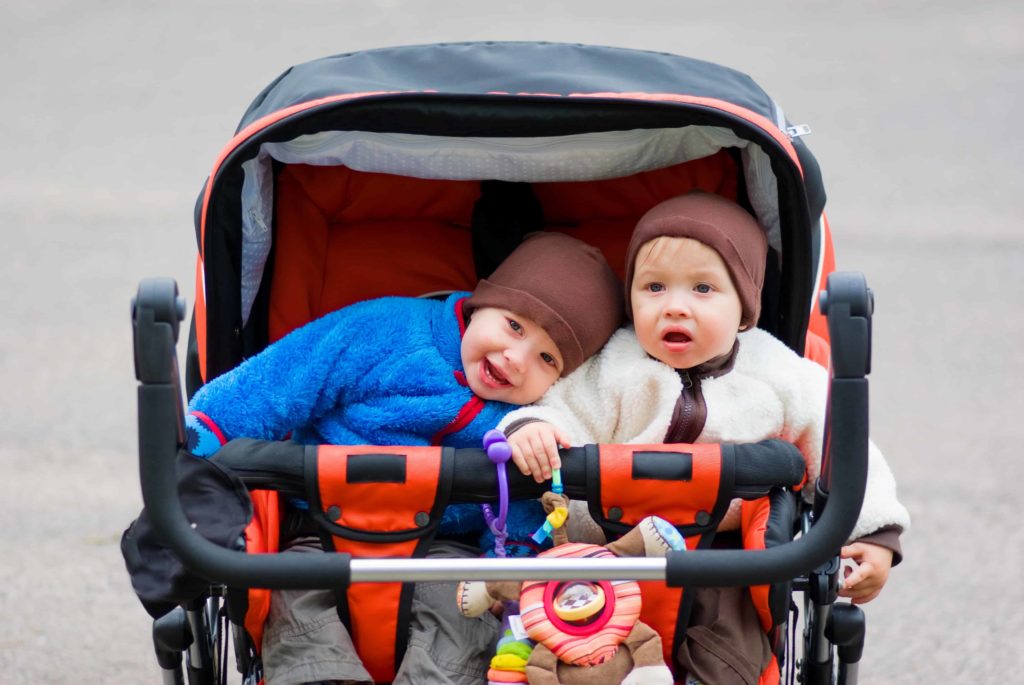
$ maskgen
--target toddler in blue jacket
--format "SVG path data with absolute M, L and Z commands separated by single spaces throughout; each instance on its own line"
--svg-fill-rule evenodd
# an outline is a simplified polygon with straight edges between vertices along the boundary
M 480 448 L 484 434 L 516 407 L 537 401 L 555 381 L 569 373 L 598 351 L 621 323 L 622 286 L 598 250 L 561 233 L 539 233 L 530 236 L 472 293 L 455 293 L 445 300 L 391 297 L 361 302 L 332 313 L 294 331 L 235 369 L 205 384 L 190 401 L 187 423 L 189 449 L 198 456 L 210 456 L 231 438 L 291 439 L 308 444 L 428 445 Z M 267 685 L 333 681 L 372 682 L 337 615 L 332 591 L 274 591 L 264 636 L 263 657 Z M 500 627 L 492 615 L 467 619 L 451 606 L 454 584 L 420 584 L 415 592 L 408 650 L 395 682 L 481 682 Z M 510 509 L 507 551 L 512 554 L 530 553 L 530 534 L 542 523 L 545 514 L 537 502 L 522 502 Z M 457 504 L 446 509 L 437 536 L 452 538 L 481 533 L 483 546 L 491 543 L 480 507 Z M 437 543 L 431 555 L 453 556 L 479 553 L 453 544 Z M 301 537 L 290 542 L 290 551 L 317 551 L 318 539 Z M 551 477 L 551 470 L 516 462 L 520 469 L 540 482 Z

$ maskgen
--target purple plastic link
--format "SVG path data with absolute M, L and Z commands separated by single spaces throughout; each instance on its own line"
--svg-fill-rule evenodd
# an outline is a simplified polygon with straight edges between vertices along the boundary
M 497 518 L 494 514 L 492 507 L 488 504 L 481 504 L 487 526 L 495 537 L 495 545 L 494 547 L 496 556 L 501 557 L 506 557 L 506 552 L 505 543 L 508 537 L 508 534 L 503 525 L 499 528 Z
M 505 462 L 496 466 L 498 470 L 499 502 L 499 514 L 496 524 L 504 531 L 508 510 L 509 490 Z
M 499 502 L 499 512 L 496 518 L 491 506 L 487 504 L 481 504 L 488 527 L 495 536 L 495 552 L 497 556 L 504 557 L 506 553 L 504 544 L 507 539 L 506 524 L 508 509 L 509 492 L 506 465 L 511 457 L 511 449 L 503 433 L 498 430 L 490 430 L 485 433 L 482 441 L 489 458 L 496 465 L 498 480 Z
M 510 445 L 506 441 L 491 443 L 486 449 L 488 456 L 493 463 L 500 465 L 506 463 L 511 459 L 512 453 Z
M 506 437 L 501 430 L 493 429 L 487 431 L 484 435 L 482 440 L 484 449 L 488 448 L 493 444 L 499 442 L 506 442 Z

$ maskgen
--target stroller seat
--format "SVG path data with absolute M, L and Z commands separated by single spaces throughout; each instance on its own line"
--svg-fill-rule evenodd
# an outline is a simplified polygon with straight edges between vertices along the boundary
M 630 232 L 641 215 L 652 205 L 687 190 L 704 190 L 736 199 L 737 168 L 730 154 L 724 150 L 710 156 L 626 177 L 579 182 L 513 183 L 423 179 L 354 170 L 344 166 L 285 165 L 276 174 L 273 223 L 278 227 L 270 286 L 269 339 L 271 343 L 301 325 L 357 301 L 386 296 L 418 296 L 434 292 L 469 291 L 531 230 L 552 230 L 566 233 L 600 248 L 621 279 Z M 504 239 L 497 245 L 494 233 Z

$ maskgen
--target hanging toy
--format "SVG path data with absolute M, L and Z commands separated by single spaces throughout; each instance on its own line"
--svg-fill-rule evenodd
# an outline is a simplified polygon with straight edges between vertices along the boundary
M 552 511 L 548 514 L 544 522 L 532 536 L 534 543 L 541 544 L 546 539 L 552 535 L 553 531 L 562 527 L 568 518 L 568 509 L 567 504 L 563 506 L 555 506 Z
M 488 684 L 527 683 L 525 667 L 535 643 L 524 634 L 516 635 L 511 625 L 514 616 L 519 617 L 519 604 L 515 600 L 503 602 L 503 626 L 502 636 L 499 640 L 487 674 Z M 504 558 L 507 553 L 505 546 L 508 537 L 507 522 L 509 495 L 506 466 L 511 457 L 512 451 L 503 433 L 498 430 L 490 430 L 483 436 L 483 446 L 490 460 L 495 464 L 497 471 L 499 502 L 497 516 L 489 504 L 481 505 L 488 526 L 495 538 L 495 556 Z M 474 586 L 460 583 L 458 587 L 460 605 L 465 605 L 471 601 L 464 592 Z
M 527 682 L 573 685 L 604 685 L 626 681 L 668 685 L 674 681 L 671 672 L 662 660 L 661 638 L 652 628 L 640 620 L 641 598 L 638 584 L 633 581 L 577 581 L 529 581 L 522 583 L 503 581 L 466 581 L 460 585 L 460 608 L 466 616 L 479 615 L 496 601 L 518 599 L 521 606 L 521 619 L 526 635 L 536 643 L 525 665 Z M 576 557 L 595 558 L 619 556 L 665 556 L 670 550 L 685 551 L 686 542 L 671 523 L 650 515 L 620 539 L 603 547 L 578 543 L 559 544 L 539 556 L 557 558 Z M 550 492 L 545 495 L 552 502 L 563 497 Z M 552 532 L 560 538 L 566 534 L 556 527 Z
M 519 611 L 519 604 L 515 601 L 508 601 L 505 606 L 505 610 L 502 626 L 502 635 L 497 644 L 495 656 L 491 660 L 487 676 L 488 685 L 508 683 L 527 683 L 527 678 L 525 670 L 535 644 L 522 630 L 520 625 L 513 626 L 513 617 L 518 617 Z
M 496 516 L 490 504 L 481 504 L 485 519 L 490 530 L 495 537 L 495 555 L 500 558 L 506 557 L 505 543 L 508 537 L 506 525 L 508 512 L 509 492 L 507 476 L 507 462 L 511 459 L 512 451 L 503 432 L 496 430 L 488 430 L 483 437 L 483 446 L 490 460 L 495 464 L 497 471 L 499 502 L 499 512 Z

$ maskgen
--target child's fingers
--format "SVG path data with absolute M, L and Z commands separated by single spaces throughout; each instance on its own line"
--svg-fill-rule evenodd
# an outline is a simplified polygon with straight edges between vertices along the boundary
M 865 574 L 862 566 L 844 566 L 843 569 L 844 577 L 842 580 L 842 587 L 852 589 L 865 579 Z
M 879 595 L 885 582 L 875 570 L 871 562 L 866 562 L 854 567 L 844 567 L 844 578 L 839 591 L 839 596 L 849 598 L 856 604 L 869 602 Z
M 840 557 L 843 559 L 852 559 L 859 562 L 864 552 L 864 546 L 860 543 L 854 543 L 843 546 L 840 551 Z
M 531 476 L 537 482 L 543 482 L 542 471 L 535 444 L 535 437 L 531 436 L 527 437 L 525 436 L 517 446 L 520 454 L 520 459 L 517 464 L 524 475 Z M 516 456 L 516 446 L 513 449 L 513 460 Z
M 551 477 L 550 456 L 542 434 L 537 433 L 531 436 L 530 440 L 530 444 L 535 461 L 536 468 L 533 471 L 534 481 L 541 483 Z
M 561 465 L 560 456 L 558 450 L 559 447 L 557 434 L 553 431 L 543 434 L 542 436 L 549 469 L 560 469 Z M 550 472 L 546 469 L 545 474 L 545 478 L 551 478 Z
M 512 460 L 524 475 L 532 476 L 536 482 L 542 483 L 552 477 L 552 469 L 561 469 L 561 460 L 558 451 L 560 443 L 568 444 L 566 436 L 549 424 L 538 422 L 521 428 L 508 438 L 512 449 Z
M 852 585 L 844 585 L 838 592 L 839 596 L 851 599 L 854 604 L 863 604 L 871 601 L 879 595 L 882 589 L 882 585 L 866 580 L 861 580 Z
M 510 440 L 510 444 L 512 449 L 512 461 L 519 469 L 523 475 L 530 476 L 531 472 L 527 458 L 524 453 L 523 447 L 517 443 L 512 443 Z
M 844 572 L 844 581 L 839 596 L 849 597 L 856 605 L 869 602 L 879 595 L 887 582 L 893 554 L 891 549 L 871 543 L 855 542 L 842 548 L 840 554 L 843 559 L 851 559 L 856 562 L 856 566 Z

